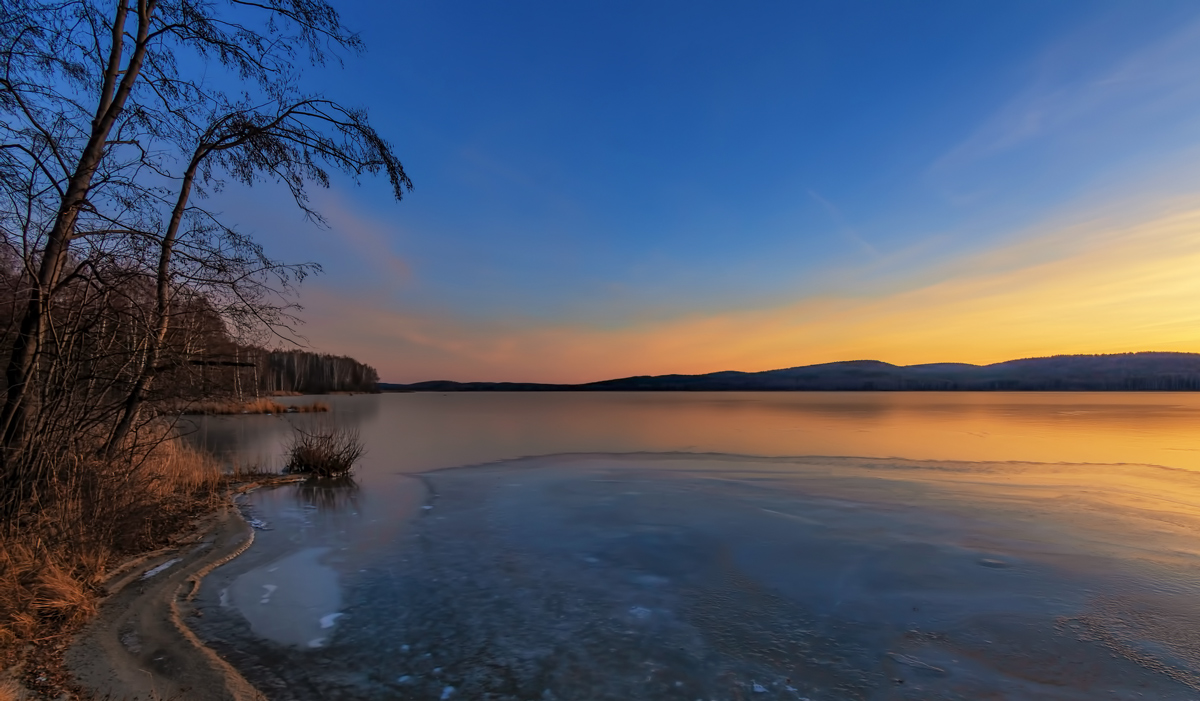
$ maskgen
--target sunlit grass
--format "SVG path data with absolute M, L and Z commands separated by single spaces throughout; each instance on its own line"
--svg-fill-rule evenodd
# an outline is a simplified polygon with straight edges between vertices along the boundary
M 328 412 L 332 409 L 329 404 L 320 400 L 305 404 L 283 404 L 267 397 L 245 402 L 228 401 L 222 402 L 204 402 L 190 405 L 185 408 L 183 413 L 190 414 L 215 415 L 266 414 L 301 413 L 315 413 Z
M 229 482 L 246 477 L 246 473 L 228 474 L 216 459 L 174 439 L 112 459 L 83 455 L 65 465 L 36 505 L 30 505 L 0 529 L 0 669 L 13 662 L 23 644 L 65 637 L 95 613 L 101 583 L 112 566 L 129 557 L 167 546 L 198 517 L 214 509 L 224 500 Z

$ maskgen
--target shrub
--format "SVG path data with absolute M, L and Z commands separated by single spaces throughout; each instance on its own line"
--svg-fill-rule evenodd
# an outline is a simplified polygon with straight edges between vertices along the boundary
M 285 472 L 307 474 L 321 478 L 341 476 L 349 473 L 358 459 L 364 454 L 365 450 L 357 430 L 345 428 L 319 429 L 311 432 L 295 427 L 293 438 L 288 450 Z

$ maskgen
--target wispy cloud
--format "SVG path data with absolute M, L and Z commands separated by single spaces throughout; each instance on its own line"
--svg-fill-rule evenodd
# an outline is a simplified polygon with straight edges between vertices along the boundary
M 806 192 L 812 200 L 823 207 L 837 228 L 840 235 L 852 243 L 861 251 L 873 257 L 877 257 L 879 253 L 877 249 L 863 239 L 855 229 L 847 223 L 839 208 L 827 199 L 810 189 Z
M 1152 349 L 1200 350 L 1200 215 L 1200 206 L 1193 206 L 1130 224 L 1115 217 L 1052 230 L 957 262 L 958 272 L 933 283 L 872 297 L 812 296 L 773 308 L 681 316 L 669 321 L 606 328 L 514 318 L 479 321 L 428 312 L 395 309 L 383 298 L 350 297 L 327 288 L 311 287 L 304 296 L 311 320 L 307 333 L 319 348 L 356 355 L 378 366 L 386 380 L 403 381 L 439 378 L 473 380 L 587 381 L 634 374 L 766 369 L 842 359 L 871 357 L 898 363 L 949 361 L 992 362 L 1010 358 L 1072 352 L 1112 352 Z
M 1035 140 L 1105 123 L 1117 127 L 1134 119 L 1175 109 L 1182 103 L 1200 100 L 1200 22 L 1194 22 L 1177 30 L 1171 35 L 1152 42 L 1104 64 L 1090 66 L 1097 53 L 1096 46 L 1106 41 L 1092 33 L 1069 39 L 1045 52 L 1033 65 L 1027 86 L 1014 95 L 965 139 L 934 162 L 931 171 L 938 172 L 951 170 L 1001 153 Z M 1090 67 L 1080 74 L 1073 64 L 1086 60 Z
M 332 237 L 340 244 L 335 260 L 342 259 L 338 269 L 329 271 L 351 287 L 356 280 L 369 279 L 372 285 L 396 286 L 409 282 L 413 276 L 413 270 L 408 262 L 394 251 L 399 234 L 399 225 L 386 225 L 367 216 L 358 214 L 344 197 L 332 191 L 320 192 L 318 205 L 330 228 Z

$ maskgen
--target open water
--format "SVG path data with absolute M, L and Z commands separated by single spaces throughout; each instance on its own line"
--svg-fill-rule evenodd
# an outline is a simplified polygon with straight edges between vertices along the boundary
M 242 506 L 260 529 L 252 549 L 204 580 L 194 629 L 273 699 L 1200 699 L 1200 396 L 1190 394 L 826 393 L 402 394 L 332 397 L 332 414 L 207 418 L 190 438 L 239 462 L 277 466 L 292 425 L 335 424 L 358 427 L 369 451 L 353 480 L 253 492 Z

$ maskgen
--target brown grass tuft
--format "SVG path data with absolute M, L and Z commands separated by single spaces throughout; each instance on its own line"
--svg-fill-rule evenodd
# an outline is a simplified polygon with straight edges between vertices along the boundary
M 205 402 L 191 405 L 184 409 L 184 414 L 222 415 L 259 414 L 311 413 L 329 412 L 331 408 L 329 404 L 319 400 L 307 404 L 293 405 L 283 404 L 267 398 L 262 398 L 247 402 Z
M 20 701 L 26 697 L 20 686 L 15 682 L 11 680 L 0 680 L 0 701 Z
M 70 625 L 87 619 L 95 613 L 95 603 L 88 586 L 82 579 L 94 574 L 84 566 L 77 567 L 78 574 L 73 574 L 56 562 L 48 562 L 39 569 L 31 587 L 33 596 L 31 606 L 33 614 L 46 621 L 61 622 Z

